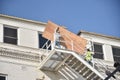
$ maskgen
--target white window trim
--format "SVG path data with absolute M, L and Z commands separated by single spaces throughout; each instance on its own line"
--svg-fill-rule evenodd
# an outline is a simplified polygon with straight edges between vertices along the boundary
M 19 34 L 18 33 L 18 27 L 10 25 L 3 24 L 3 43 L 4 41 L 4 29 L 5 27 L 13 29 L 16 29 L 17 31 L 17 44 L 15 45 L 18 45 Z
M 6 80 L 8 80 L 8 76 L 9 75 L 5 74 L 0 73 L 0 76 L 2 76 L 6 78 Z

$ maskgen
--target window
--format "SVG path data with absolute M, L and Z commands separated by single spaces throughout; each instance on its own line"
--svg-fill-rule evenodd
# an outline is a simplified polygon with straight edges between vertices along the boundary
M 112 49 L 114 61 L 120 61 L 120 47 L 118 47 L 112 46 Z
M 7 79 L 3 76 L 0 76 L 0 80 L 5 80 Z
M 42 34 L 39 34 L 39 48 L 42 48 L 42 46 L 44 50 L 45 49 L 47 48 L 46 46 L 48 46 L 51 44 L 51 41 L 49 41 L 47 40 L 49 39 L 47 39 L 43 37 L 42 38 Z M 46 44 L 47 45 L 43 47 L 43 45 L 47 42 L 47 41 L 49 42 Z M 47 49 L 51 50 L 51 46 Z
M 4 43 L 17 44 L 17 29 L 6 27 L 4 27 Z
M 0 75 L 0 80 L 6 80 L 6 76 Z
M 94 45 L 94 53 L 96 53 L 92 56 L 95 58 L 103 59 L 103 53 L 102 44 L 96 43 L 92 44 Z

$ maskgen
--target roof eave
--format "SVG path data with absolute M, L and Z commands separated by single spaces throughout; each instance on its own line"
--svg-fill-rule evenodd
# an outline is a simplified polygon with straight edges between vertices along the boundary
M 0 17 L 3 17 L 12 19 L 21 20 L 27 22 L 34 23 L 35 24 L 46 25 L 47 23 L 37 21 L 31 20 L 26 19 L 17 17 L 5 15 L 4 14 L 0 14 Z
M 98 34 L 93 32 L 89 32 L 82 30 L 81 30 L 76 34 L 78 35 L 82 35 L 80 34 L 84 33 L 92 35 L 104 37 L 112 39 L 120 40 L 120 38 L 112 36 L 102 35 L 104 34 Z

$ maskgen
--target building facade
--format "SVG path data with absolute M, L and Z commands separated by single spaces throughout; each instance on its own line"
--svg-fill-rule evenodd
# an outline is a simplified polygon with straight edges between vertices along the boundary
M 39 71 L 41 70 L 37 70 L 38 65 L 40 61 L 39 60 L 39 55 L 43 53 L 41 51 L 40 49 L 43 44 L 44 44 L 45 39 L 41 37 L 43 36 L 41 35 L 44 30 L 45 26 L 46 23 L 39 22 L 35 21 L 32 21 L 24 19 L 14 17 L 5 15 L 0 15 L 0 68 L 0 80 L 40 80 L 43 75 L 41 74 L 43 73 Z
M 120 38 L 109 36 L 99 34 L 91 32 L 83 31 L 81 31 L 77 34 L 87 39 L 88 41 L 88 49 L 89 47 L 93 49 L 91 49 L 95 54 L 93 56 L 94 58 L 102 60 L 108 62 L 112 63 L 107 65 L 111 65 L 111 67 L 114 63 L 115 62 L 119 62 L 120 60 Z
M 15 17 L 4 15 L 0 14 L 0 80 L 68 80 L 68 79 L 63 76 L 59 75 L 52 74 L 49 76 L 45 74 L 45 72 L 37 68 L 40 66 L 41 60 L 41 55 L 45 54 L 46 50 L 46 48 L 43 49 L 42 46 L 46 43 L 47 39 L 43 38 L 42 35 L 42 34 L 44 31 L 46 23 L 29 20 Z M 90 48 L 95 54 L 93 55 L 93 59 L 95 63 L 101 62 L 100 64 L 108 65 L 109 66 L 113 66 L 114 62 L 116 61 L 120 61 L 120 38 L 112 37 L 104 35 L 89 32 L 83 31 L 81 31 L 77 34 L 80 36 L 88 40 L 88 43 L 87 48 Z M 69 80 L 76 80 L 82 79 L 80 80 L 85 80 L 85 79 L 79 76 L 77 79 L 73 78 Z M 53 49 L 53 47 L 50 48 Z

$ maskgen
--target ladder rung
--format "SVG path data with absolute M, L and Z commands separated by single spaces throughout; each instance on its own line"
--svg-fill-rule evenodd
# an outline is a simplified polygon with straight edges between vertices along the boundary
M 94 74 L 93 72 L 88 78 L 87 80 L 90 80 L 96 76 L 95 72 Z
M 65 63 L 70 63 L 74 57 L 71 55 L 66 61 Z
M 81 61 L 76 60 L 72 66 L 70 67 L 73 67 L 79 62 Z
M 96 75 L 94 78 L 94 80 L 101 80 L 101 78 L 100 77 Z
M 75 64 L 71 67 L 74 69 L 78 67 L 81 63 L 80 61 L 77 61 L 76 64 Z
M 92 72 L 89 68 L 88 71 L 87 70 L 85 74 L 82 75 L 85 77 L 85 78 L 89 76 Z
M 82 71 L 80 70 L 86 65 L 82 64 L 79 66 L 80 67 L 75 70 L 78 72 Z
M 86 67 L 79 73 L 82 75 L 89 69 Z
M 74 72 L 72 72 L 70 68 L 66 66 L 64 69 L 68 72 L 66 73 L 70 73 L 68 74 L 72 76 L 71 77 L 75 79 L 76 77 Z
M 70 66 L 72 66 L 75 62 L 76 64 L 76 60 L 77 60 L 75 57 L 73 60 L 72 58 L 72 61 L 67 64 Z
M 64 75 L 66 75 L 67 79 L 68 78 L 70 79 L 68 80 L 73 79 L 75 78 L 67 71 L 66 70 L 65 68 L 61 70 Z

